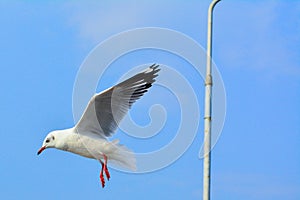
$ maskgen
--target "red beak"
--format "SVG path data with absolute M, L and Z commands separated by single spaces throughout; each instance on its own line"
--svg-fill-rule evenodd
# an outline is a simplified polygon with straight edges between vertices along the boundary
M 43 151 L 47 148 L 44 146 L 42 147 L 41 147 L 37 153 L 38 156 L 41 152 L 42 154 L 42 150 Z

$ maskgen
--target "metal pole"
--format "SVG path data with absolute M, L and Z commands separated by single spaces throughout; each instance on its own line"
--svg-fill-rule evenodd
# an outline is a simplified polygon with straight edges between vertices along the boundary
M 209 7 L 208 12 L 208 16 L 207 49 L 207 61 L 206 59 L 207 64 L 206 69 L 205 92 L 205 103 L 204 126 L 204 152 L 203 175 L 203 200 L 210 200 L 210 184 L 211 152 L 210 154 L 211 146 L 211 122 L 212 100 L 212 95 L 211 97 L 212 85 L 211 65 L 212 59 L 211 61 L 212 55 L 212 30 L 213 14 L 212 16 L 214 6 L 221 0 L 213 0 Z

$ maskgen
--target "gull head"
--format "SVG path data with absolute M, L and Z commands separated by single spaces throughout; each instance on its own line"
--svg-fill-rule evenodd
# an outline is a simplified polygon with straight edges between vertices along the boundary
M 37 155 L 38 155 L 43 152 L 46 148 L 54 148 L 56 143 L 56 138 L 54 133 L 49 133 L 44 140 L 43 143 L 42 147 L 41 147 L 37 153 Z

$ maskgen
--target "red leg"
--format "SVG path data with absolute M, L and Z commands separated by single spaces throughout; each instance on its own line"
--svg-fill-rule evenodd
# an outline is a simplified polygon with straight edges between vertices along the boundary
M 103 155 L 104 159 L 104 171 L 106 175 L 108 181 L 110 178 L 110 174 L 107 167 L 107 156 L 105 155 Z
M 100 179 L 102 186 L 103 189 L 105 185 L 105 180 L 103 174 L 104 166 L 105 166 L 103 162 L 100 160 L 100 162 L 102 166 L 100 174 Z

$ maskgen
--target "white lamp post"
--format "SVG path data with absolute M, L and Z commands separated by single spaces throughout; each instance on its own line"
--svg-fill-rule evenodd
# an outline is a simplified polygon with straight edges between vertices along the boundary
M 211 122 L 212 100 L 212 84 L 211 65 L 212 59 L 211 61 L 212 55 L 212 30 L 213 14 L 213 10 L 214 6 L 221 0 L 213 0 L 209 7 L 208 12 L 208 19 L 207 42 L 207 64 L 206 69 L 205 92 L 205 103 L 204 126 L 204 153 L 203 176 L 203 200 L 210 200 L 210 178 L 211 153 L 210 154 L 211 147 Z

